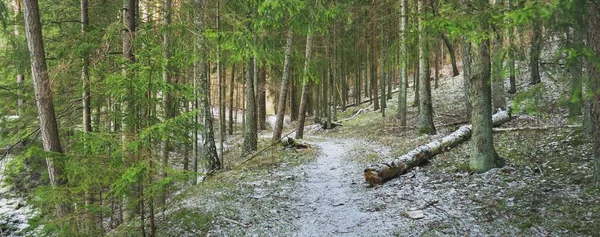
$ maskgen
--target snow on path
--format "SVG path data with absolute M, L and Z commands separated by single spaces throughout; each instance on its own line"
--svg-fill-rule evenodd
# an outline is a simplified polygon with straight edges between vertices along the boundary
M 359 236 L 392 235 L 395 228 L 393 222 L 387 221 L 389 217 L 382 216 L 382 212 L 373 212 L 365 207 L 368 197 L 365 193 L 363 181 L 356 178 L 362 178 L 362 169 L 347 158 L 353 146 L 364 143 L 352 140 L 331 140 L 314 144 L 321 148 L 321 152 L 314 162 L 300 167 L 306 174 L 307 178 L 296 193 L 298 198 L 297 202 L 300 218 L 294 223 L 296 227 L 295 235 L 300 236 Z

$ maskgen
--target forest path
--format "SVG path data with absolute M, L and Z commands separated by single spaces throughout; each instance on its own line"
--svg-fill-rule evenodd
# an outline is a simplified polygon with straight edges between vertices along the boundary
M 358 140 L 340 140 L 328 138 L 323 142 L 312 143 L 313 145 L 320 148 L 320 152 L 315 161 L 297 168 L 305 171 L 306 179 L 295 193 L 300 214 L 294 224 L 296 229 L 295 234 L 299 236 L 329 236 L 333 235 L 358 236 L 373 235 L 378 231 L 383 231 L 390 235 L 393 230 L 393 222 L 384 223 L 387 218 L 381 213 L 367 207 L 368 200 L 370 195 L 365 195 L 365 185 L 362 179 L 362 170 L 359 165 L 349 159 L 349 154 L 357 147 L 364 149 L 372 149 L 384 154 L 388 152 L 387 148 L 368 144 Z M 374 234 L 373 230 L 373 226 L 379 226 Z

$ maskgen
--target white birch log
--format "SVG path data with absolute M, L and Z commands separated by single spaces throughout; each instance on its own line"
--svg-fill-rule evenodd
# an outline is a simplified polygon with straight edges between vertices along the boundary
M 465 125 L 447 136 L 418 147 L 411 151 L 389 162 L 372 165 L 364 170 L 364 175 L 367 183 L 374 185 L 380 185 L 384 182 L 400 175 L 417 166 L 424 164 L 434 156 L 449 150 L 457 146 L 470 138 L 471 134 L 471 125 Z M 493 125 L 497 126 L 510 120 L 510 114 L 506 111 L 500 111 L 492 116 Z

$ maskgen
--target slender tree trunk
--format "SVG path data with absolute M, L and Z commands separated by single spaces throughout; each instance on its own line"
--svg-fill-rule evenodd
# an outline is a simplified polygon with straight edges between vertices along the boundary
M 232 66 L 230 85 L 229 90 L 229 127 L 229 135 L 233 135 L 234 127 L 234 116 L 233 118 L 234 112 L 234 107 L 235 107 L 234 103 L 234 99 L 235 79 L 236 67 L 234 63 Z M 237 114 L 237 110 L 235 110 L 236 115 Z
M 593 127 L 594 147 L 594 163 L 593 186 L 596 188 L 600 188 L 600 70 L 597 61 L 589 63 L 590 80 L 591 88 L 593 92 L 591 111 L 591 115 Z M 596 3 L 588 3 L 587 15 L 587 37 L 588 47 L 590 47 L 595 55 L 595 60 L 600 59 L 600 6 Z
M 82 71 L 83 93 L 82 99 L 83 113 L 83 126 L 84 132 L 92 132 L 91 117 L 91 103 L 89 69 L 89 57 L 86 49 L 82 58 Z M 81 33 L 83 38 L 87 37 L 87 29 L 89 24 L 88 11 L 88 0 L 80 0 L 80 11 L 81 29 Z
M 129 70 L 127 65 L 123 65 L 123 76 L 128 80 L 128 94 L 130 97 L 126 99 L 121 110 L 124 112 L 122 120 L 122 138 L 124 149 L 124 162 L 128 167 L 135 160 L 136 150 L 128 147 L 128 144 L 136 140 L 138 112 L 136 105 L 136 98 L 134 98 L 134 91 L 133 84 L 134 78 L 133 73 Z M 123 40 L 122 45 L 122 51 L 123 57 L 128 64 L 133 64 L 136 60 L 134 53 L 134 40 L 136 28 L 136 17 L 135 12 L 136 0 L 123 0 L 122 14 L 124 27 L 122 35 Z M 129 220 L 135 217 L 139 212 L 138 193 L 139 187 L 139 183 L 135 183 L 129 187 L 128 193 L 124 195 L 124 200 L 123 221 Z
M 377 34 L 378 24 L 376 8 L 376 1 L 373 1 L 373 8 L 371 11 L 371 38 L 370 51 L 371 55 L 370 60 L 371 60 L 370 64 L 371 86 L 372 101 L 374 104 L 374 110 L 379 110 L 380 106 L 379 104 L 378 85 L 378 69 L 377 46 Z
M 219 163 L 223 165 L 224 145 L 225 133 L 226 126 L 225 123 L 224 92 L 224 76 L 225 76 L 222 72 L 221 51 L 220 46 L 221 42 L 220 31 L 221 30 L 220 15 L 221 1 L 217 0 L 216 18 L 217 42 L 216 48 L 217 59 L 216 57 L 218 84 L 218 96 L 219 118 L 219 153 L 221 159 Z
M 501 30 L 494 30 L 495 32 L 491 34 L 493 38 L 492 45 L 492 52 L 493 56 L 492 67 L 492 111 L 493 113 L 498 109 L 506 110 L 506 97 L 504 93 L 504 78 L 502 74 L 505 55 L 503 49 L 503 35 Z M 498 6 L 502 4 L 502 0 L 494 0 L 494 5 Z
M 262 130 L 266 130 L 266 73 L 267 71 L 265 66 L 261 66 L 258 81 L 258 115 L 259 129 Z
M 541 31 L 541 24 L 538 20 L 534 20 L 532 29 L 533 33 L 531 41 L 530 56 L 530 60 L 529 64 L 530 70 L 531 84 L 533 85 L 537 84 L 541 82 L 539 68 L 539 64 L 541 49 L 542 40 Z
M 462 45 L 462 49 L 463 55 L 462 59 L 463 63 L 463 93 L 464 99 L 467 118 L 471 119 L 472 111 L 471 88 L 471 82 L 472 78 L 471 65 L 472 60 L 471 57 L 471 48 L 472 48 L 471 44 L 467 38 L 463 37 L 461 45 Z
M 408 37 L 408 15 L 408 0 L 399 0 L 400 8 L 400 57 L 399 64 L 400 62 L 399 82 L 398 105 L 397 116 L 399 120 L 399 126 L 406 126 L 407 100 L 407 90 L 406 83 L 408 79 L 408 45 L 407 41 Z
M 419 91 L 420 99 L 419 122 L 419 132 L 431 135 L 437 133 L 433 123 L 433 114 L 431 94 L 431 83 L 430 76 L 429 57 L 428 36 L 422 19 L 420 15 L 418 19 L 419 37 L 419 53 L 420 75 L 419 79 L 421 87 Z M 419 0 L 419 4 L 418 8 L 420 13 L 423 14 L 426 12 L 426 7 L 430 2 L 427 0 Z
M 503 165 L 501 160 L 494 149 L 492 131 L 493 126 L 492 121 L 491 92 L 490 78 L 491 70 L 491 62 L 489 46 L 489 40 L 485 39 L 474 48 L 475 57 L 478 62 L 473 69 L 473 75 L 470 81 L 473 95 L 472 106 L 473 110 L 471 118 L 472 126 L 472 139 L 470 145 L 471 149 L 470 156 L 470 168 L 478 173 L 482 173 L 496 167 L 500 167 Z M 488 21 L 489 17 L 485 12 L 480 18 L 481 32 L 487 32 L 489 29 Z M 480 1 L 477 5 L 484 11 L 489 8 L 489 3 Z
M 420 90 L 420 67 L 421 69 L 420 62 L 420 53 L 418 49 L 418 45 L 420 45 L 419 41 L 420 41 L 419 37 L 417 36 L 415 41 L 416 41 L 415 45 L 417 49 L 415 53 L 414 68 L 413 80 L 414 84 L 413 88 L 414 94 L 413 104 L 412 107 L 417 107 L 420 113 L 420 94 L 419 96 Z M 419 1 L 421 0 L 417 0 L 415 1 Z
M 23 87 L 24 77 L 23 72 L 24 70 L 19 66 L 18 65 L 17 70 L 16 80 L 18 92 L 17 93 L 18 98 L 17 99 L 17 115 L 21 116 L 24 103 L 23 96 Z M 17 17 L 21 14 L 22 8 L 21 1 L 19 0 L 15 0 L 14 3 L 14 13 L 15 13 Z M 20 34 L 19 28 L 20 26 L 19 24 L 15 24 L 14 27 L 14 35 L 18 37 Z
M 252 57 L 248 59 L 246 71 L 246 81 L 245 96 L 246 100 L 243 102 L 247 103 L 247 107 L 245 111 L 244 132 L 243 152 L 246 154 L 250 154 L 252 152 L 257 150 L 257 126 L 255 108 L 256 102 L 255 104 L 254 85 L 253 72 L 254 64 L 253 66 L 254 61 Z
M 435 41 L 434 48 L 434 88 L 437 89 L 439 85 L 439 66 L 440 56 L 438 44 L 439 40 L 436 39 Z
M 571 65 L 569 69 L 571 82 L 571 92 L 570 94 L 571 98 L 569 102 L 569 116 L 577 116 L 581 115 L 582 107 L 583 104 L 582 91 L 583 82 L 582 77 L 582 63 L 579 57 L 576 57 Z M 583 38 L 584 32 L 579 31 L 576 27 L 573 27 L 573 31 L 571 35 L 568 31 L 568 33 L 570 44 L 575 47 L 579 47 L 583 46 L 584 42 Z M 577 26 L 585 26 L 583 16 L 576 16 Z
M 218 156 L 215 141 L 213 125 L 213 119 L 210 102 L 210 91 L 208 71 L 207 52 L 207 43 L 204 37 L 205 27 L 206 11 L 203 0 L 195 0 L 196 11 L 195 24 L 197 33 L 196 36 L 197 54 L 200 55 L 200 60 L 196 64 L 199 81 L 199 89 L 201 94 L 200 101 L 202 107 L 203 117 L 204 138 L 203 155 L 206 160 L 206 164 L 205 171 L 209 174 L 221 168 L 222 165 Z
M 280 88 L 280 92 L 278 104 L 278 108 L 274 130 L 272 140 L 276 142 L 281 139 L 282 132 L 285 113 L 287 93 L 288 86 L 289 82 L 290 72 L 290 61 L 292 46 L 293 32 L 289 29 L 287 35 L 287 39 L 285 55 L 283 73 L 282 83 Z
M 172 100 L 172 96 L 168 86 L 171 81 L 171 70 L 172 70 L 170 61 L 171 56 L 169 31 L 168 28 L 171 23 L 171 14 L 170 10 L 171 4 L 171 0 L 162 0 L 162 23 L 163 55 L 165 62 L 162 71 L 162 79 L 166 86 L 163 87 L 162 94 L 163 122 L 165 122 L 172 117 L 171 108 Z M 167 178 L 167 170 L 169 157 L 170 143 L 170 134 L 166 133 L 161 136 L 161 157 L 163 169 L 161 174 L 162 178 Z M 159 204 L 164 206 L 166 201 L 167 193 L 166 189 L 163 189 L 159 200 Z
M 310 25 L 308 31 L 306 40 L 305 61 L 302 76 L 302 89 L 300 103 L 299 114 L 298 125 L 295 138 L 297 139 L 301 139 L 303 138 L 305 119 L 306 121 L 306 111 L 307 107 L 309 86 L 310 80 L 309 73 L 309 69 L 311 61 L 312 41 L 312 31 Z
M 40 131 L 43 147 L 45 152 L 59 153 L 63 152 L 61 147 L 53 100 L 53 94 L 48 73 L 45 55 L 45 51 L 40 20 L 40 14 L 37 0 L 23 0 L 24 9 L 25 31 L 30 55 L 31 69 L 39 120 L 40 126 Z M 67 180 L 62 175 L 62 164 L 51 157 L 46 157 L 46 161 L 50 183 L 54 189 L 66 184 Z M 56 206 L 56 217 L 64 217 L 68 211 L 67 205 L 63 203 Z
M 455 52 L 452 44 L 448 38 L 445 34 L 441 34 L 441 36 L 448 50 L 448 52 L 450 56 L 453 72 L 453 76 L 458 76 L 459 74 L 459 72 L 457 66 Z
M 294 69 L 294 73 L 292 73 L 293 77 L 291 78 L 291 82 L 289 83 L 290 87 L 290 114 L 291 121 L 297 121 L 298 119 L 298 103 L 297 99 L 298 95 L 297 94 L 298 87 L 295 82 L 296 82 L 296 78 L 295 78 L 297 74 L 295 70 Z

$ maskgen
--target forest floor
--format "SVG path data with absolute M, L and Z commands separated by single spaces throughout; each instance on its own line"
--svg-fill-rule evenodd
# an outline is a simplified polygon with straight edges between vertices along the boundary
M 501 127 L 507 128 L 518 127 L 524 130 L 499 132 L 494 135 L 495 146 L 499 154 L 507 159 L 507 166 L 481 174 L 474 174 L 468 169 L 469 147 L 467 143 L 436 157 L 427 165 L 413 170 L 378 187 L 370 187 L 364 182 L 363 169 L 371 164 L 389 160 L 431 140 L 442 137 L 458 128 L 459 124 L 466 121 L 461 100 L 462 77 L 442 79 L 439 88 L 433 90 L 435 122 L 439 134 L 433 136 L 419 135 L 415 127 L 399 127 L 394 119 L 395 99 L 389 101 L 388 116 L 384 117 L 367 104 L 350 108 L 338 114 L 339 119 L 348 118 L 363 107 L 366 111 L 344 122 L 344 126 L 329 130 L 310 129 L 304 141 L 312 145 L 312 149 L 292 150 L 275 146 L 242 166 L 234 145 L 226 155 L 227 167 L 232 167 L 177 195 L 159 223 L 161 236 L 462 236 L 600 236 L 600 192 L 590 188 L 593 167 L 590 136 L 584 135 L 577 126 L 564 126 L 580 121 L 567 118 L 566 111 L 560 107 L 561 92 L 556 90 L 559 80 L 545 72 L 542 85 L 530 87 L 525 79 L 519 81 L 518 89 L 523 95 L 535 90 L 536 94 L 537 115 L 527 115 L 519 107 L 513 119 Z M 404 212 L 415 209 L 425 211 L 422 219 L 411 219 Z M 416 124 L 417 112 L 415 107 L 409 107 L 409 124 Z M 264 132 L 261 147 L 268 146 L 269 132 Z M 409 88 L 409 106 L 413 94 Z M 549 127 L 544 129 L 528 129 L 545 126 Z

